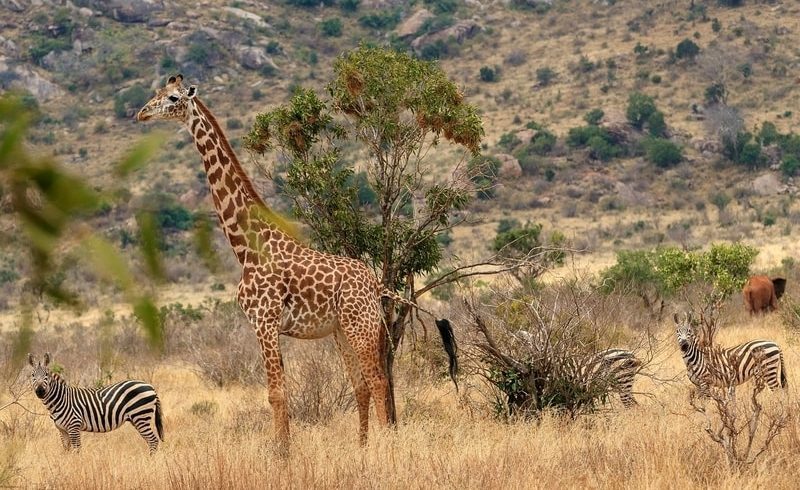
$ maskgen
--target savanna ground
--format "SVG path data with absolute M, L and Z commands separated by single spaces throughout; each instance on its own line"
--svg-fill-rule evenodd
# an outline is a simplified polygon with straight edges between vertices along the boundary
M 156 456 L 148 457 L 145 444 L 130 425 L 108 434 L 84 434 L 81 453 L 64 454 L 56 431 L 40 402 L 28 390 L 16 405 L 0 410 L 0 486 L 46 488 L 379 488 L 689 488 L 796 487 L 800 431 L 795 417 L 755 465 L 739 473 L 729 470 L 722 452 L 703 431 L 704 420 L 688 403 L 689 384 L 675 341 L 671 316 L 649 327 L 655 342 L 647 377 L 638 377 L 635 386 L 640 407 L 625 411 L 616 398 L 599 412 L 570 422 L 548 414 L 540 422 L 500 421 L 494 414 L 492 392 L 479 376 L 463 375 L 459 394 L 444 376 L 444 360 L 433 331 L 413 349 L 406 347 L 396 370 L 400 421 L 396 431 L 372 427 L 367 448 L 357 445 L 357 417 L 344 373 L 331 341 L 285 341 L 284 356 L 289 377 L 292 441 L 291 454 L 286 462 L 274 451 L 272 422 L 254 337 L 234 305 L 206 303 L 197 307 L 169 307 L 164 351 L 157 353 L 148 348 L 135 324 L 110 316 L 94 325 L 40 326 L 33 340 L 35 352 L 49 349 L 69 380 L 86 385 L 133 377 L 153 382 L 160 394 L 164 409 L 165 442 Z M 800 362 L 796 331 L 785 326 L 781 312 L 752 319 L 745 315 L 738 296 L 724 306 L 718 340 L 724 346 L 756 338 L 775 339 L 784 349 L 789 382 L 788 401 L 766 390 L 761 396 L 768 411 L 783 405 L 790 411 L 796 409 Z M 630 339 L 637 336 L 645 321 L 632 301 L 617 312 Z M 28 370 L 6 371 L 0 407 L 27 381 Z M 469 325 L 463 314 L 451 311 L 462 340 L 462 361 L 469 372 Z M 10 357 L 15 334 L 6 332 L 4 356 Z

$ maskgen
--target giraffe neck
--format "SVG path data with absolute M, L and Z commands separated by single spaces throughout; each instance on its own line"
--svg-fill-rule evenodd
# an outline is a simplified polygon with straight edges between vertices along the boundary
M 264 220 L 263 216 L 269 216 L 270 212 L 265 203 L 259 196 L 232 149 L 227 139 L 216 120 L 207 107 L 196 98 L 190 117 L 186 124 L 187 128 L 193 136 L 196 146 L 202 157 L 214 206 L 222 228 L 240 264 L 262 255 L 264 241 L 269 242 L 274 238 L 287 238 L 274 224 Z M 253 238 L 252 232 L 258 233 L 258 244 Z

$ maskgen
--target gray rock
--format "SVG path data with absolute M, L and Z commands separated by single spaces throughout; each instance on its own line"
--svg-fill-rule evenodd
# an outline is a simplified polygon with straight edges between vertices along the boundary
M 9 88 L 16 88 L 29 91 L 39 102 L 45 102 L 63 95 L 64 91 L 59 86 L 40 75 L 27 66 L 13 66 L 9 64 L 6 58 L 0 57 L 0 72 L 7 72 L 12 74 L 13 79 L 9 80 Z
M 493 156 L 500 161 L 499 176 L 503 179 L 515 179 L 521 177 L 523 173 L 522 169 L 517 158 L 509 154 L 497 154 Z
M 237 49 L 237 58 L 240 64 L 246 68 L 255 70 L 260 69 L 265 66 L 270 66 L 276 69 L 278 68 L 270 57 L 265 52 L 263 48 L 259 47 L 250 46 Z
M 761 175 L 752 181 L 751 186 L 754 192 L 759 195 L 766 196 L 779 194 L 783 186 L 778 177 L 775 173 L 769 172 Z
M 164 8 L 163 0 L 91 0 L 87 6 L 97 11 L 101 12 L 106 16 L 123 23 L 146 23 L 154 13 L 162 12 Z
M 22 12 L 27 9 L 27 5 L 23 2 L 19 0 L 0 0 L 0 6 L 8 10 L 15 12 Z
M 223 10 L 241 19 L 249 21 L 260 27 L 268 27 L 268 24 L 258 15 L 239 8 L 233 7 L 223 7 Z
M 11 58 L 16 58 L 19 53 L 18 48 L 16 44 L 13 40 L 0 36 L 0 55 L 5 56 Z

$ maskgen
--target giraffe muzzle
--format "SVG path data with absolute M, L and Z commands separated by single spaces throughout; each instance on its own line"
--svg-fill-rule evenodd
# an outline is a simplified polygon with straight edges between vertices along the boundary
M 143 122 L 141 121 L 146 121 L 151 118 L 151 111 L 146 107 L 144 107 L 137 113 L 135 119 L 138 121 Z

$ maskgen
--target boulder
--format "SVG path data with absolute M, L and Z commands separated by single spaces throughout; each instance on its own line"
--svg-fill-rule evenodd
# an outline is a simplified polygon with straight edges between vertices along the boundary
M 16 66 L 11 66 L 4 57 L 0 57 L 0 72 L 12 73 L 12 80 L 9 80 L 9 88 L 16 88 L 29 91 L 40 103 L 62 96 L 64 92 L 59 86 L 40 75 L 27 66 L 18 65 Z
M 396 28 L 395 33 L 401 39 L 406 38 L 415 34 L 421 29 L 425 22 L 436 16 L 425 8 L 419 10 L 413 14 L 404 21 Z
M 246 68 L 255 70 L 260 69 L 265 66 L 270 66 L 277 69 L 277 67 L 271 58 L 267 55 L 262 47 L 246 46 L 248 47 L 242 47 L 237 50 L 237 58 L 240 64 Z
M 21 12 L 25 11 L 27 7 L 26 3 L 20 0 L 0 0 L 0 7 L 15 12 Z
M 249 21 L 253 23 L 259 27 L 268 27 L 268 25 L 260 16 L 256 14 L 239 8 L 226 6 L 222 9 L 240 19 Z
M 163 0 L 92 0 L 86 6 L 100 12 L 104 15 L 120 22 L 127 23 L 144 23 L 148 22 L 151 16 L 164 10 L 164 5 Z
M 784 186 L 781 183 L 777 175 L 771 172 L 767 172 L 754 179 L 751 184 L 753 191 L 757 194 L 763 196 L 775 195 L 781 192 Z
M 523 172 L 521 167 L 517 158 L 509 154 L 498 154 L 494 155 L 500 162 L 500 167 L 498 172 L 501 179 L 516 179 L 522 176 Z

